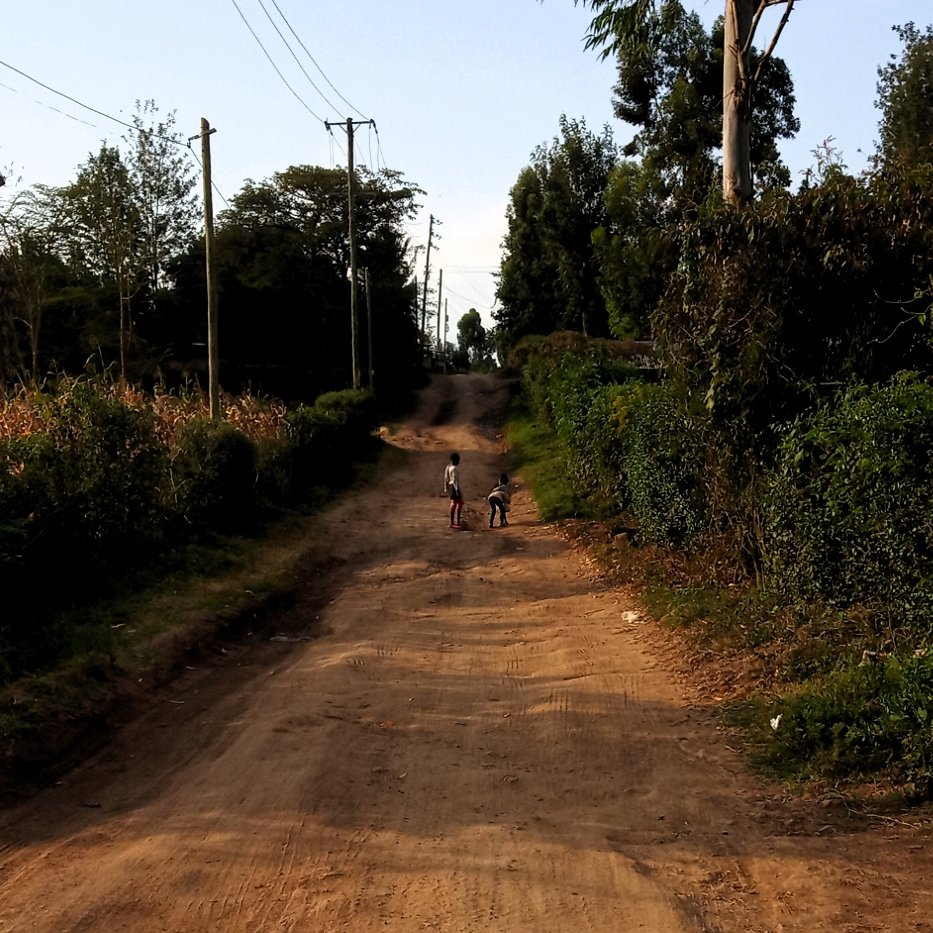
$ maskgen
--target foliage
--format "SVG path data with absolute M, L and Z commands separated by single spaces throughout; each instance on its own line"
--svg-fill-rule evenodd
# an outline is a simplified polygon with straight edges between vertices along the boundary
M 621 450 L 616 454 L 624 477 L 627 504 L 637 519 L 640 540 L 655 543 L 683 545 L 708 526 L 702 487 L 702 438 L 670 386 L 630 382 L 614 398 L 613 420 L 621 440 Z
M 182 429 L 173 452 L 171 476 L 173 504 L 180 516 L 195 529 L 226 531 L 241 529 L 254 519 L 257 502 L 256 449 L 246 436 L 233 425 L 202 418 L 189 421 Z
M 878 98 L 876 105 L 882 113 L 877 158 L 883 168 L 890 169 L 910 169 L 929 162 L 933 141 L 933 25 L 928 25 L 922 33 L 911 21 L 903 26 L 892 27 L 903 44 L 900 60 L 893 54 L 888 64 L 878 69 Z
M 350 287 L 347 279 L 348 249 L 346 172 L 310 166 L 294 166 L 262 183 L 248 182 L 220 219 L 216 249 L 223 319 L 222 344 L 225 365 L 222 379 L 225 385 L 248 386 L 297 404 L 351 383 Z M 418 188 L 403 185 L 398 173 L 386 171 L 375 176 L 362 172 L 358 186 L 357 242 L 359 267 L 368 269 L 369 294 L 360 311 L 361 334 L 372 335 L 373 360 L 368 359 L 369 339 L 359 341 L 361 371 L 372 372 L 381 397 L 394 404 L 420 379 L 421 350 L 417 321 L 417 297 L 409 269 L 403 223 L 413 215 Z M 200 247 L 179 260 L 173 271 L 177 284 L 175 306 L 166 308 L 166 340 L 174 335 L 183 360 L 196 360 L 206 336 L 206 319 L 202 309 L 205 281 Z M 372 321 L 364 320 L 371 308 Z
M 762 469 L 772 462 L 779 429 L 849 382 L 881 382 L 905 367 L 929 372 L 931 343 L 916 288 L 933 270 L 933 245 L 930 240 L 933 173 L 921 171 L 901 176 L 881 175 L 862 182 L 831 171 L 824 183 L 792 195 L 778 192 L 740 213 L 727 208 L 708 211 L 682 231 L 679 265 L 652 320 L 667 372 L 690 402 L 706 409 L 705 465 L 708 500 L 713 514 L 742 530 L 751 557 L 760 550 L 755 506 Z
M 599 267 L 599 284 L 606 306 L 610 332 L 619 339 L 644 337 L 650 333 L 650 315 L 659 302 L 668 280 L 677 265 L 676 236 L 665 228 L 669 221 L 666 201 L 656 176 L 642 164 L 632 161 L 623 161 L 610 172 L 606 194 L 607 227 L 594 230 L 592 240 Z
M 286 435 L 292 447 L 293 468 L 300 487 L 323 485 L 339 488 L 346 484 L 354 462 L 366 457 L 372 451 L 372 433 L 377 424 L 375 400 L 371 394 L 358 390 L 344 390 L 319 396 L 313 405 L 301 405 L 288 413 Z
M 345 170 L 304 165 L 294 165 L 262 182 L 247 180 L 241 191 L 233 197 L 231 208 L 219 216 L 220 227 L 235 225 L 253 231 L 266 226 L 298 233 L 306 255 L 326 263 L 343 274 L 349 266 L 347 175 Z M 415 200 L 422 190 L 407 182 L 399 172 L 387 169 L 375 173 L 362 166 L 356 170 L 356 204 L 355 225 L 361 249 L 365 251 L 365 243 L 376 231 L 387 228 L 398 229 L 405 221 L 414 219 L 418 207 Z
M 608 326 L 605 305 L 599 289 L 597 261 L 592 242 L 593 231 L 608 225 L 603 196 L 609 176 L 618 156 L 608 125 L 599 136 L 588 130 L 584 121 L 560 117 L 560 136 L 533 152 L 532 164 L 523 170 L 511 192 L 507 215 L 508 231 L 506 235 L 497 293 L 501 306 L 495 315 L 503 346 L 512 346 L 524 335 L 574 328 L 592 336 L 607 336 Z
M 355 464 L 372 455 L 376 407 L 371 394 L 348 392 L 322 396 L 312 408 L 316 425 L 327 425 L 323 435 L 307 429 L 308 420 L 301 409 L 288 413 L 279 404 L 227 398 L 223 407 L 228 423 L 206 419 L 206 399 L 161 393 L 148 397 L 127 388 L 64 380 L 55 393 L 24 392 L 0 405 L 0 581 L 7 610 L 0 621 L 0 679 L 46 664 L 72 649 L 83 637 L 62 614 L 66 607 L 79 607 L 108 594 L 125 576 L 204 535 L 249 530 L 270 510 L 306 501 L 312 484 L 340 488 L 352 477 Z
M 60 188 L 37 186 L 0 205 L 0 392 L 23 382 L 39 383 L 49 374 L 117 371 L 127 381 L 150 388 L 162 382 L 175 390 L 206 376 L 206 276 L 203 243 L 194 242 L 200 216 L 194 199 L 195 163 L 181 150 L 173 113 L 161 118 L 152 100 L 141 102 L 121 146 L 105 145 L 79 166 L 74 180 Z M 270 394 L 297 403 L 351 383 L 346 172 L 336 169 L 294 165 L 263 182 L 248 181 L 218 219 L 215 256 L 220 296 L 222 383 L 228 391 Z M 423 377 L 415 291 L 405 222 L 415 215 L 420 190 L 389 169 L 373 173 L 361 168 L 357 176 L 356 224 L 359 267 L 366 270 L 366 300 L 361 310 L 360 362 L 388 406 L 399 406 Z
M 492 368 L 492 350 L 488 334 L 482 324 L 479 312 L 475 309 L 471 309 L 460 318 L 457 324 L 458 340 L 458 350 L 465 355 L 471 368 L 482 371 Z
M 754 107 L 775 46 L 796 0 L 726 0 L 724 21 L 729 27 L 723 31 L 720 60 L 723 93 L 713 97 L 723 115 L 723 199 L 735 206 L 745 206 L 752 198 L 751 146 L 753 134 L 761 141 L 761 131 L 754 128 Z M 640 122 L 651 117 L 650 102 L 671 75 L 665 72 L 669 58 L 666 50 L 677 47 L 683 38 L 697 35 L 694 22 L 683 17 L 681 5 L 659 0 L 575 0 L 594 11 L 586 44 L 591 48 L 601 48 L 603 57 L 616 54 L 629 67 L 623 73 L 621 101 L 628 114 Z M 692 66 L 671 83 L 666 105 L 681 117 L 699 114 L 705 80 L 713 74 Z M 765 52 L 759 55 L 752 49 L 756 31 L 767 7 L 777 5 L 786 7 Z M 687 120 L 687 137 L 699 128 L 699 122 L 691 126 Z M 771 147 L 768 156 L 776 160 L 777 152 Z M 694 143 L 706 133 L 694 133 Z M 696 158 L 697 150 L 691 150 L 690 159 Z
M 722 18 L 708 34 L 696 12 L 686 12 L 680 0 L 665 0 L 650 16 L 647 26 L 652 39 L 649 44 L 624 44 L 617 53 L 619 79 L 614 89 L 614 109 L 617 117 L 640 128 L 625 152 L 641 156 L 643 170 L 656 178 L 660 196 L 672 214 L 696 209 L 716 187 L 721 169 L 713 154 L 722 144 L 723 47 L 724 43 Z M 793 137 L 799 130 L 799 122 L 793 113 L 795 101 L 790 73 L 781 58 L 771 58 L 755 87 L 756 120 L 751 133 L 751 159 L 760 188 L 789 185 L 789 172 L 780 159 L 775 141 Z
M 132 118 L 134 128 L 125 139 L 128 147 L 125 159 L 136 203 L 139 228 L 139 262 L 151 293 L 159 287 L 167 285 L 167 265 L 171 259 L 184 251 L 195 237 L 195 231 L 200 211 L 195 194 L 196 182 L 194 161 L 182 154 L 180 136 L 174 128 L 176 122 L 175 111 L 170 112 L 163 120 L 159 120 L 155 100 L 137 101 L 137 109 Z
M 572 480 L 566 467 L 566 454 L 563 445 L 549 424 L 538 419 L 528 408 L 526 399 L 520 395 L 513 400 L 508 420 L 507 437 L 513 469 L 519 472 L 533 493 L 538 513 L 544 521 L 553 521 L 572 517 L 595 518 L 599 514 L 590 497 L 584 494 Z
M 933 521 L 928 504 L 933 472 L 928 455 L 933 439 L 933 387 L 906 376 L 882 388 L 853 387 L 809 418 L 798 420 L 782 439 L 777 465 L 765 501 L 765 554 L 769 585 L 795 599 L 821 599 L 844 610 L 859 605 L 875 609 L 883 631 L 906 626 L 924 634 L 930 632 L 933 609 Z
M 771 711 L 776 726 L 763 752 L 763 759 L 786 774 L 790 769 L 812 777 L 843 777 L 850 779 L 885 774 L 897 781 L 911 798 L 926 799 L 933 793 L 933 711 L 929 702 L 933 691 L 933 653 L 922 649 L 907 657 L 890 656 L 878 662 L 846 667 L 819 679 L 782 699 Z

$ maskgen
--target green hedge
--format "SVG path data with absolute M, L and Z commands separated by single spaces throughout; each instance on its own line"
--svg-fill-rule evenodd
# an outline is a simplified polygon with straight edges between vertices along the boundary
M 353 465 L 373 450 L 376 412 L 374 398 L 362 392 L 331 393 L 289 414 L 283 434 L 256 443 L 233 425 L 200 418 L 185 422 L 168 441 L 160 434 L 153 411 L 145 405 L 131 407 L 87 383 L 75 382 L 53 395 L 37 395 L 32 402 L 37 431 L 0 443 L 0 587 L 3 593 L 3 611 L 0 615 L 0 680 L 40 667 L 68 649 L 70 634 L 57 628 L 56 611 L 62 607 L 90 601 L 111 590 L 122 573 L 144 566 L 197 534 L 246 531 L 269 510 L 305 501 L 311 486 L 341 487 L 353 476 Z
M 906 624 L 923 632 L 933 631 L 933 510 L 930 506 L 930 491 L 933 486 L 933 387 L 906 374 L 885 387 L 851 389 L 809 418 L 799 420 L 786 432 L 764 502 L 765 568 L 770 586 L 798 600 L 818 598 L 842 609 L 858 605 L 878 610 L 876 615 L 887 624 Z
M 655 543 L 684 545 L 706 527 L 706 509 L 702 486 L 702 445 L 698 426 L 691 421 L 671 387 L 633 383 L 615 398 L 615 418 L 621 438 L 621 458 L 628 504 L 637 521 L 642 540 Z

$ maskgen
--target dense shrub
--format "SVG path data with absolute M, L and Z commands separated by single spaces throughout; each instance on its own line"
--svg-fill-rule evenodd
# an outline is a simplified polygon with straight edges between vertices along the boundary
M 354 463 L 372 450 L 376 408 L 371 396 L 361 392 L 331 393 L 314 405 L 286 414 L 283 405 L 246 399 L 225 399 L 223 422 L 206 419 L 203 398 L 159 394 L 150 399 L 128 388 L 65 381 L 55 394 L 22 393 L 0 405 L 0 583 L 5 607 L 0 617 L 0 680 L 40 666 L 71 650 L 81 635 L 58 622 L 61 608 L 94 600 L 114 587 L 122 576 L 199 534 L 242 531 L 263 517 L 263 508 L 277 508 L 302 500 L 309 485 L 343 486 L 352 475 Z
M 373 431 L 377 424 L 377 410 L 375 400 L 371 394 L 356 389 L 323 394 L 311 406 L 301 405 L 289 412 L 286 419 L 286 437 L 291 445 L 295 483 L 302 488 L 317 485 L 344 485 L 353 461 L 366 457 L 374 447 Z
M 652 319 L 666 375 L 707 412 L 707 491 L 712 511 L 749 531 L 744 547 L 755 551 L 755 507 L 761 472 L 771 465 L 782 427 L 834 395 L 841 385 L 883 382 L 905 367 L 928 373 L 933 365 L 929 330 L 923 318 L 931 300 L 921 294 L 933 274 L 933 169 L 929 167 L 909 173 L 854 179 L 833 170 L 817 185 L 795 194 L 777 191 L 739 212 L 727 208 L 709 209 L 680 231 L 680 262 Z
M 670 386 L 631 383 L 615 397 L 614 420 L 621 437 L 620 459 L 623 467 L 627 503 L 635 517 L 643 540 L 656 543 L 683 544 L 699 533 L 707 524 L 702 489 L 702 439 Z
M 765 502 L 765 563 L 770 585 L 794 598 L 809 599 L 817 597 L 841 608 L 860 605 L 878 609 L 879 620 L 891 625 L 907 624 L 926 633 L 933 629 L 933 512 L 930 508 L 930 490 L 933 486 L 933 387 L 905 375 L 886 387 L 852 389 L 811 417 L 798 420 L 785 435 Z
M 128 408 L 85 384 L 75 383 L 54 396 L 37 395 L 32 401 L 44 430 L 0 442 L 0 577 L 5 609 L 0 627 L 0 652 L 9 667 L 23 666 L 50 649 L 53 637 L 46 624 L 47 606 L 67 600 L 82 599 L 107 589 L 114 575 L 146 559 L 163 531 L 164 519 L 161 491 L 167 455 L 156 435 L 151 413 Z
M 231 425 L 206 419 L 198 419 L 189 422 L 182 428 L 172 460 L 172 502 L 180 517 L 199 530 L 212 529 L 227 531 L 245 527 L 255 516 L 257 500 L 256 447 L 239 429 Z

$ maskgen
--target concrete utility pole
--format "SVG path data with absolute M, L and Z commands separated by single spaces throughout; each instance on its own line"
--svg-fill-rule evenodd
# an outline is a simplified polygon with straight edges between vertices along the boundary
M 215 259 L 210 146 L 210 137 L 216 130 L 210 128 L 208 120 L 202 117 L 200 123 L 200 134 L 189 138 L 188 143 L 200 137 L 202 150 L 204 219 L 205 229 L 205 256 L 206 264 L 208 330 L 207 339 L 210 418 L 220 421 L 221 415 L 218 343 L 218 320 L 217 307 L 218 299 L 217 276 Z
M 355 121 L 347 117 L 345 126 L 348 144 L 348 230 L 350 261 L 351 311 L 351 342 L 352 384 L 354 389 L 360 389 L 360 371 L 358 347 L 358 289 L 355 229 L 355 180 L 354 157 L 354 137 L 355 127 L 362 125 L 375 125 L 373 120 Z M 325 125 L 328 130 L 337 125 L 325 120 Z
M 429 220 L 429 227 L 425 266 L 421 319 L 421 329 L 423 335 L 426 330 L 426 309 L 430 263 L 430 256 L 432 241 L 434 218 L 432 213 Z

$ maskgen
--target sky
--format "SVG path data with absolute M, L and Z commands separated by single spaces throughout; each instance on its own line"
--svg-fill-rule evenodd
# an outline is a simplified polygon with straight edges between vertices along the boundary
M 102 142 L 119 143 L 127 129 L 107 117 L 130 122 L 137 100 L 154 99 L 162 115 L 175 111 L 177 130 L 185 137 L 197 135 L 202 116 L 217 130 L 210 141 L 217 213 L 248 179 L 260 181 L 294 164 L 346 167 L 346 118 L 375 121 L 355 130 L 355 161 L 375 169 L 390 167 L 424 190 L 419 215 L 408 227 L 422 275 L 431 215 L 436 219 L 429 277 L 434 290 L 443 269 L 442 306 L 447 306 L 448 339 L 456 341 L 456 321 L 475 307 L 488 327 L 494 325 L 495 289 L 510 190 L 535 148 L 558 135 L 560 115 L 582 120 L 597 133 L 607 123 L 621 145 L 633 130 L 612 117 L 613 63 L 584 48 L 590 13 L 572 0 L 228 0 L 27 0 L 4 0 L 0 44 L 0 170 L 9 180 L 0 197 L 32 184 L 65 185 Z M 901 48 L 891 25 L 913 21 L 922 29 L 933 20 L 932 0 L 799 0 L 775 52 L 788 63 L 795 85 L 801 132 L 782 152 L 796 180 L 814 163 L 814 150 L 829 139 L 851 171 L 864 169 L 877 141 L 876 70 Z M 684 0 L 709 25 L 723 10 L 722 0 Z M 763 48 L 777 21 L 777 6 L 765 17 L 756 44 Z M 324 121 L 344 123 L 329 132 Z

